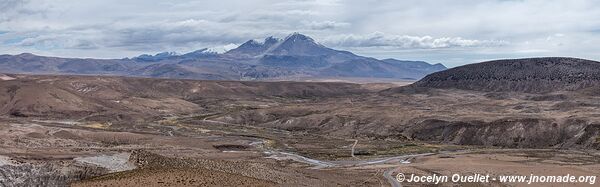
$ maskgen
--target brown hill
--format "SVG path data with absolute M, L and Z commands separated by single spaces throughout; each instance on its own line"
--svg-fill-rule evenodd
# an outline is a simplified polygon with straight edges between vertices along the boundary
M 367 92 L 360 85 L 345 83 L 316 83 L 294 82 L 259 82 L 213 81 L 183 80 L 114 77 L 68 76 L 47 76 L 17 75 L 15 80 L 0 81 L 0 114 L 21 117 L 31 116 L 78 117 L 89 117 L 100 114 L 160 114 L 166 114 L 189 113 L 194 111 L 201 110 L 206 107 L 194 102 L 200 100 L 234 100 L 238 99 L 255 100 L 270 98 L 308 99 L 318 97 L 328 97 Z
M 406 141 L 410 140 L 438 142 L 451 144 L 535 148 L 599 148 L 600 144 L 598 125 L 600 121 L 600 104 L 596 97 L 570 92 L 547 94 L 517 93 L 492 93 L 453 89 L 448 90 L 428 89 L 418 94 L 405 93 L 375 94 L 369 85 L 340 83 L 208 81 L 89 76 L 53 76 L 9 75 L 17 79 L 0 81 L 0 118 L 15 121 L 29 122 L 33 120 L 49 120 L 69 124 L 78 122 L 85 125 L 102 124 L 119 131 L 143 130 L 157 123 L 170 123 L 170 119 L 179 118 L 181 123 L 203 125 L 207 120 L 215 124 L 230 124 L 226 128 L 248 126 L 335 137 Z M 161 129 L 165 134 L 169 129 Z

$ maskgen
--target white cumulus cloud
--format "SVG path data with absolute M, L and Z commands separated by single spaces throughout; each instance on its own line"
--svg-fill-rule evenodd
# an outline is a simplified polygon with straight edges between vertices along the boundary
M 483 40 L 467 39 L 460 37 L 441 37 L 437 38 L 430 36 L 420 36 L 398 35 L 387 35 L 381 32 L 377 32 L 369 34 L 363 35 L 349 34 L 330 37 L 325 40 L 324 43 L 334 46 L 349 47 L 393 47 L 407 49 L 431 49 L 440 48 L 463 47 L 482 47 L 501 46 L 509 43 L 505 41 L 491 40 Z

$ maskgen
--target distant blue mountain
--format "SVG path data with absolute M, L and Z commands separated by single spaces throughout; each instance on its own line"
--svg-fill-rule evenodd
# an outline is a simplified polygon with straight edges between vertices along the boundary
M 250 80 L 276 79 L 283 80 L 300 77 L 313 78 L 378 78 L 401 79 L 419 79 L 428 74 L 447 69 L 441 64 L 431 64 L 421 61 L 405 61 L 393 59 L 386 59 L 382 60 L 357 55 L 347 51 L 331 49 L 300 33 L 294 33 L 282 39 L 269 37 L 261 41 L 249 40 L 236 48 L 221 54 L 213 52 L 205 48 L 184 54 L 180 54 L 173 52 L 164 52 L 153 55 L 144 54 L 130 59 L 87 59 L 44 57 L 30 54 L 14 55 L 0 55 L 0 64 L 3 68 L 3 73 L 87 74 L 101 74 L 173 78 L 207 79 Z
M 180 56 L 175 52 L 163 52 L 153 55 L 143 54 L 137 57 L 135 57 L 132 59 L 139 61 L 154 62 L 164 60 L 175 57 Z

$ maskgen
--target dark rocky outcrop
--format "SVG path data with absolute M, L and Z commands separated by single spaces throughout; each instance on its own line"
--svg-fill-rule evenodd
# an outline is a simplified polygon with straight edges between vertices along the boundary
M 549 57 L 547 58 L 535 58 L 519 59 L 499 60 L 466 65 L 431 74 L 412 85 L 414 87 L 443 88 L 451 88 L 471 90 L 486 91 L 522 92 L 533 93 L 542 93 L 558 91 L 571 91 L 600 86 L 600 62 L 582 59 L 557 57 Z

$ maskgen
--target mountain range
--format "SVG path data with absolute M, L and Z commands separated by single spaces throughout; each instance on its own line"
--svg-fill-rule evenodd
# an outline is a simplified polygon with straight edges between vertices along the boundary
M 350 52 L 329 48 L 304 35 L 298 33 L 294 33 L 282 39 L 269 37 L 262 41 L 250 40 L 233 49 L 223 53 L 215 53 L 206 48 L 183 54 L 179 54 L 172 52 L 165 52 L 154 55 L 145 54 L 132 58 L 114 59 L 66 58 L 39 56 L 28 53 L 17 55 L 0 55 L 0 65 L 3 73 L 55 74 L 110 75 L 148 77 L 218 80 L 294 80 L 304 78 L 381 78 L 402 80 L 407 79 L 414 80 L 419 79 L 431 73 L 447 69 L 441 64 L 431 64 L 421 61 L 407 61 L 392 59 L 377 59 L 369 57 L 360 56 Z

